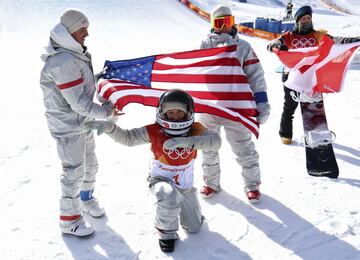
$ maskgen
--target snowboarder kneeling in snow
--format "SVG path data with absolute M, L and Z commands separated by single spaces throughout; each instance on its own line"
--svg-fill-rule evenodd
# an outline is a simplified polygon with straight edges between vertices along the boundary
M 295 30 L 283 33 L 280 37 L 269 43 L 267 47 L 268 51 L 272 52 L 274 48 L 287 51 L 289 49 L 305 48 L 310 47 L 318 46 L 322 38 L 327 35 L 326 31 L 314 29 L 312 21 L 312 8 L 309 6 L 303 6 L 296 11 L 294 19 L 296 20 Z M 292 96 L 299 97 L 300 93 L 286 87 L 286 83 L 289 73 L 288 69 L 284 69 L 282 73 L 282 81 L 284 84 L 284 102 L 282 115 L 280 125 L 279 135 L 283 144 L 292 144 L 293 127 L 292 124 L 293 116 L 298 105 L 298 101 L 294 100 Z M 360 41 L 360 37 L 333 37 L 329 35 L 335 44 L 345 44 Z
M 99 135 L 105 132 L 117 142 L 129 146 L 151 143 L 151 147 L 154 157 L 149 179 L 151 190 L 157 200 L 156 207 L 155 227 L 159 232 L 159 244 L 162 252 L 172 252 L 175 248 L 175 242 L 178 238 L 177 231 L 179 227 L 178 219 L 180 215 L 180 222 L 184 230 L 191 233 L 198 232 L 203 222 L 203 218 L 197 196 L 196 188 L 193 187 L 194 160 L 197 154 L 197 149 L 209 151 L 217 151 L 221 145 L 221 139 L 219 135 L 209 131 L 199 123 L 194 121 L 194 101 L 189 94 L 181 90 L 174 89 L 166 92 L 160 97 L 156 117 L 156 123 L 139 128 L 125 130 L 109 121 L 98 121 L 86 122 L 83 127 L 88 130 L 96 130 Z

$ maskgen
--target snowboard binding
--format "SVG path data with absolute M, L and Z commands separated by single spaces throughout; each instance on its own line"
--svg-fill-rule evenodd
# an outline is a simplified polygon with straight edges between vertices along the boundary
M 314 131 L 310 131 L 305 135 L 304 135 L 302 139 L 305 146 L 306 147 L 308 147 L 313 148 L 330 144 L 334 143 L 336 136 L 334 132 L 333 131 L 325 130 L 320 131 L 312 130 Z

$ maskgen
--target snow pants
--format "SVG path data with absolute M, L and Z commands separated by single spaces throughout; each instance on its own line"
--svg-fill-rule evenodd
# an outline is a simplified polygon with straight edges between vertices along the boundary
M 150 182 L 151 193 L 156 197 L 156 205 L 155 228 L 159 230 L 160 239 L 177 239 L 177 234 L 176 232 L 179 228 L 179 216 L 180 218 L 180 224 L 184 230 L 190 233 L 194 233 L 199 231 L 203 222 L 203 218 L 201 214 L 201 210 L 197 195 L 197 191 L 194 187 L 184 190 L 179 189 L 174 185 L 165 180 L 151 177 Z
M 221 127 L 224 127 L 226 138 L 230 145 L 234 154 L 235 154 L 237 163 L 242 166 L 242 175 L 244 186 L 244 191 L 257 190 L 260 183 L 259 155 L 252 140 L 252 134 L 249 129 L 248 129 L 240 123 L 219 117 L 207 114 L 201 114 L 199 121 L 209 130 L 219 134 Z M 203 174 L 203 178 L 206 185 L 217 191 L 221 190 L 220 183 L 220 159 L 218 151 L 202 151 L 203 163 L 202 161 Z
M 299 97 L 299 93 L 284 86 L 284 99 L 283 110 L 281 118 L 279 134 L 281 137 L 285 137 L 292 138 L 293 132 L 293 124 L 292 124 L 294 116 L 295 111 L 298 105 L 298 102 L 294 100 L 292 96 L 294 95 Z
M 91 194 L 95 186 L 96 175 L 98 168 L 98 163 L 95 152 L 95 142 L 93 132 L 88 132 L 86 133 L 73 135 L 60 138 L 56 137 L 58 155 L 61 161 L 63 170 L 60 180 L 61 185 L 60 212 L 60 219 L 67 221 L 74 220 L 80 217 L 81 213 L 80 198 L 80 191 L 86 192 Z

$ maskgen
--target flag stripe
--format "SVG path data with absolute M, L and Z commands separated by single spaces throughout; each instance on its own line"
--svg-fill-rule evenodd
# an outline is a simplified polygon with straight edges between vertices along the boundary
M 243 73 L 239 70 L 240 66 L 210 66 L 208 67 L 180 68 L 176 68 L 165 70 L 159 70 L 153 69 L 152 74 L 181 74 L 206 75 L 228 75 L 232 76 L 237 75 L 244 75 L 244 73 Z
M 214 92 L 194 91 L 190 91 L 188 92 L 192 95 L 191 96 L 203 99 L 210 100 L 252 100 L 253 98 L 253 94 L 248 92 L 244 93 L 240 92 L 233 93 L 235 92 Z
M 208 61 L 213 60 L 225 58 L 234 58 L 234 52 L 224 52 L 219 54 L 201 57 L 195 56 L 192 58 L 180 59 L 175 59 L 171 57 L 154 56 L 155 61 L 154 62 L 163 64 L 172 65 L 184 65 L 192 63 L 196 63 L 204 61 Z
M 248 83 L 246 76 L 240 75 L 202 75 L 180 74 L 169 74 L 165 75 L 161 74 L 152 74 L 151 81 L 154 82 L 167 82 L 172 83 L 170 82 L 183 83 L 217 83 L 220 81 L 224 83 Z
M 182 89 L 189 92 L 195 90 L 193 91 L 215 92 L 219 93 L 223 92 L 244 93 L 252 93 L 250 89 L 246 83 L 224 83 L 220 85 L 217 83 L 194 83 L 190 84 L 176 83 L 172 82 L 171 84 L 164 82 L 152 82 L 152 87 L 154 88 L 165 89 Z
M 228 46 L 217 48 L 205 49 L 199 50 L 195 50 L 183 52 L 175 53 L 168 54 L 156 55 L 156 59 L 162 59 L 167 57 L 177 59 L 189 59 L 206 57 L 218 55 L 225 52 L 235 52 L 237 48 L 237 45 L 231 45 L 233 46 Z
M 178 64 L 180 65 L 174 64 L 165 64 L 158 62 L 158 61 L 154 63 L 153 70 L 167 70 L 172 69 L 193 68 L 197 67 L 218 66 L 241 66 L 239 60 L 236 58 L 230 58 L 226 57 L 224 58 L 220 58 L 212 60 L 204 60 L 196 62 L 184 64 Z
M 139 94 L 136 94 L 132 95 L 127 95 L 121 98 L 117 98 L 116 103 L 115 103 L 117 107 L 123 108 L 124 107 L 128 104 L 131 103 L 138 103 L 146 106 L 150 106 L 155 107 L 158 105 L 159 97 L 147 96 L 146 96 Z

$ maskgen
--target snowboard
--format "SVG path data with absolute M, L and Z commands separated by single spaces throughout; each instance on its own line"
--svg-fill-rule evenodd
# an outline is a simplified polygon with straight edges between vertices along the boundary
M 309 132 L 311 131 L 315 132 L 328 131 L 328 128 L 323 100 L 311 103 L 305 102 L 300 102 L 303 125 L 305 140 L 306 166 L 309 175 L 318 177 L 322 177 L 337 178 L 339 174 L 339 171 L 333 147 L 331 142 L 327 144 L 326 142 L 320 145 L 316 146 L 309 146 L 308 142 L 306 137 L 309 136 Z

